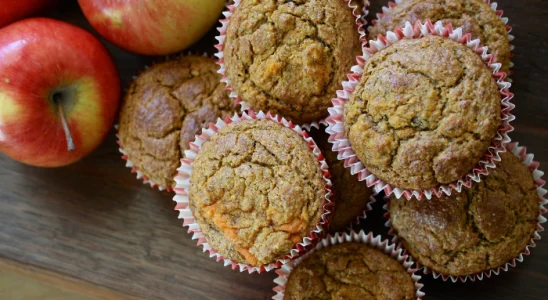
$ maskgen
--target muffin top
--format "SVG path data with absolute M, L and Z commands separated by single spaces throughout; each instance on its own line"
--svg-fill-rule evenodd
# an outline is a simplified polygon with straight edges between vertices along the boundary
M 257 110 L 270 111 L 296 123 L 301 124 L 324 118 L 328 115 L 327 110 L 346 76 L 360 51 L 359 35 L 355 19 L 350 8 L 341 0 L 301 0 L 297 1 L 275 0 L 242 0 L 228 24 L 224 52 L 224 56 L 227 76 L 238 95 L 252 107 Z
M 464 46 L 447 38 L 435 36 L 428 36 L 418 39 L 405 39 L 387 47 L 371 57 L 364 66 L 364 74 L 344 108 L 345 132 L 355 153 L 371 173 L 388 183 L 403 189 L 426 189 L 453 182 L 470 172 L 487 150 L 501 123 L 501 98 L 495 81 L 490 70 L 476 53 Z
M 165 187 L 171 187 L 175 186 L 174 178 L 183 156 L 190 143 L 205 125 L 236 110 L 225 88 L 225 84 L 220 82 L 220 75 L 216 73 L 218 67 L 213 59 L 209 58 L 192 56 L 186 56 L 181 58 L 160 63 L 153 66 L 141 73 L 128 89 L 121 107 L 119 129 L 118 133 L 122 146 L 128 157 L 140 171 L 154 182 Z
M 501 266 L 521 253 L 532 238 L 535 230 L 539 211 L 539 201 L 532 175 L 528 168 L 520 162 L 518 158 L 510 153 L 502 153 L 502 160 L 490 174 L 479 183 L 473 185 L 471 189 L 448 197 L 426 201 L 409 201 L 392 198 L 390 202 L 390 221 L 406 248 L 418 262 L 442 274 L 458 276 L 469 275 Z
M 190 207 L 210 246 L 225 257 L 241 263 L 259 266 L 273 262 L 289 254 L 291 249 L 313 230 L 321 218 L 326 192 L 325 183 L 319 162 L 303 138 L 291 129 L 269 120 L 248 120 L 229 124 L 204 143 L 193 165 L 189 198 Z
M 349 300 L 384 299 L 416 299 L 413 279 L 399 262 L 386 254 L 366 245 L 357 243 L 344 243 L 320 249 L 305 259 L 292 270 L 286 284 L 284 299 L 345 299 Z
M 329 135 L 324 130 L 324 128 L 319 129 L 311 128 L 310 135 L 322 152 L 330 170 L 334 193 L 336 198 L 336 207 L 331 224 L 331 232 L 337 232 L 344 231 L 351 223 L 355 221 L 357 217 L 362 215 L 367 206 L 369 199 L 373 192 L 364 181 L 359 181 L 357 176 L 351 174 L 349 169 L 344 168 L 344 161 L 338 160 L 337 155 L 332 149 L 332 144 L 328 142 Z
M 491 53 L 495 53 L 496 61 L 502 63 L 502 70 L 507 72 L 510 64 L 510 44 L 507 31 L 505 25 L 501 19 L 489 5 L 483 0 L 406 0 L 385 12 L 375 25 L 369 29 L 371 39 L 376 39 L 379 34 L 385 35 L 387 31 L 393 31 L 396 26 L 403 26 L 407 20 L 412 23 L 429 19 L 433 22 L 439 21 L 443 21 L 444 25 L 450 23 L 454 28 L 459 27 L 463 27 L 464 32 L 468 32 L 472 34 L 472 39 L 481 39 L 481 44 L 487 46 Z

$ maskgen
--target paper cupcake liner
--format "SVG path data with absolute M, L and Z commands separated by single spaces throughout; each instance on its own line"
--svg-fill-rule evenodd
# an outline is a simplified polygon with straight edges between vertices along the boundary
M 358 11 L 359 11 L 361 16 L 360 19 L 362 26 L 364 29 L 366 36 L 367 34 L 367 26 L 368 22 L 367 19 L 366 19 L 369 14 L 370 1 L 368 0 L 362 0 L 360 1 L 354 1 L 357 2 L 361 2 L 362 6 L 362 8 L 360 11 L 358 7 Z M 366 42 L 366 37 L 364 37 L 363 38 Z
M 328 126 L 328 124 L 324 118 L 323 120 L 311 122 L 311 123 L 300 125 L 300 127 L 308 132 L 310 132 L 312 128 L 314 128 L 318 130 L 321 129 L 321 126 Z
M 356 226 L 361 224 L 360 222 L 367 218 L 367 214 L 368 212 L 373 210 L 371 205 L 375 203 L 376 202 L 376 198 L 374 197 L 379 194 L 372 191 L 372 195 L 369 197 L 368 202 L 365 209 L 360 213 L 362 214 L 357 215 L 355 220 L 349 223 L 347 227 L 345 228 L 348 230 L 353 230 L 353 226 Z M 318 122 L 314 122 L 310 124 L 306 124 L 302 126 L 301 127 L 307 131 L 307 133 L 311 131 L 312 128 L 315 128 L 317 130 L 321 130 L 321 126 L 323 126 L 328 127 L 328 123 L 324 120 L 322 120 Z M 337 203 L 335 203 L 335 208 L 337 207 Z M 340 196 L 338 195 L 334 195 L 338 197 Z
M 502 266 L 473 274 L 462 276 L 445 275 L 437 272 L 425 266 L 420 265 L 417 261 L 417 267 L 422 270 L 424 274 L 432 274 L 435 279 L 442 278 L 443 282 L 450 280 L 454 283 L 460 280 L 463 283 L 469 280 L 473 282 L 477 280 L 482 280 L 485 278 L 489 278 L 493 275 L 499 275 L 502 271 L 507 272 L 510 267 L 515 267 L 518 262 L 523 262 L 525 256 L 530 255 L 530 248 L 536 248 L 535 240 L 541 240 L 540 233 L 544 231 L 542 224 L 548 220 L 542 215 L 547 214 L 548 210 L 544 207 L 548 202 L 545 196 L 548 192 L 547 190 L 543 188 L 546 182 L 542 177 L 545 172 L 538 170 L 539 163 L 533 160 L 534 154 L 528 154 L 525 147 L 519 146 L 517 142 L 513 142 L 506 146 L 507 150 L 511 152 L 520 159 L 521 163 L 528 167 L 532 174 L 535 184 L 538 196 L 539 208 L 539 213 L 537 219 L 536 229 L 529 243 L 521 253 L 517 257 L 510 260 Z M 393 228 L 390 222 L 390 206 L 389 197 L 384 198 L 387 202 L 383 207 L 386 211 L 384 216 L 387 220 L 385 226 L 389 228 L 389 234 L 393 236 L 392 241 L 403 247 L 400 239 Z M 406 249 L 404 253 L 409 253 Z
M 356 216 L 355 220 L 348 225 L 347 230 L 353 231 L 356 230 L 356 227 L 361 225 L 362 222 L 367 218 L 367 214 L 373 210 L 372 205 L 372 204 L 376 203 L 376 199 L 375 196 L 379 194 L 374 194 L 369 197 L 367 205 L 365 209 L 357 216 Z
M 507 74 L 499 71 L 502 64 L 493 62 L 493 54 L 487 54 L 487 47 L 481 46 L 478 39 L 470 40 L 470 33 L 464 35 L 461 28 L 453 29 L 451 25 L 443 26 L 441 22 L 432 23 L 428 19 L 424 24 L 418 21 L 412 26 L 408 21 L 404 28 L 397 27 L 395 32 L 388 31 L 386 37 L 380 35 L 376 41 L 370 41 L 368 47 L 363 47 L 364 55 L 357 58 L 358 64 L 352 68 L 352 73 L 348 74 L 349 81 L 342 82 L 343 90 L 337 91 L 338 97 L 332 100 L 334 106 L 328 109 L 330 115 L 326 120 L 329 124 L 326 131 L 330 136 L 329 141 L 334 144 L 333 150 L 338 152 L 338 158 L 345 161 L 345 167 L 351 169 L 352 174 L 357 174 L 360 181 L 366 181 L 368 186 L 373 186 L 376 192 L 384 191 L 388 195 L 394 194 L 398 199 L 403 196 L 408 200 L 414 197 L 420 200 L 424 195 L 428 200 L 434 196 L 439 198 L 443 194 L 450 195 L 452 190 L 461 191 L 463 186 L 469 188 L 473 181 L 479 182 L 481 175 L 488 176 L 488 168 L 495 168 L 495 162 L 500 160 L 499 153 L 507 151 L 503 147 L 511 141 L 507 134 L 515 129 L 509 123 L 516 118 L 509 112 L 515 107 L 510 101 L 514 96 L 509 90 L 511 84 L 505 81 Z M 344 128 L 344 106 L 350 97 L 361 78 L 366 61 L 374 54 L 400 40 L 407 39 L 420 38 L 428 35 L 434 35 L 449 38 L 466 46 L 479 55 L 485 63 L 492 71 L 501 95 L 501 118 L 502 124 L 488 149 L 473 170 L 458 181 L 429 189 L 420 190 L 402 189 L 385 182 L 368 171 L 365 165 L 358 159 L 345 135 Z
M 161 191 L 173 192 L 173 188 L 160 185 L 156 183 L 141 172 L 135 164 L 131 161 L 126 152 L 123 148 L 122 143 L 118 134 L 118 129 L 119 125 L 115 123 L 114 127 L 116 131 L 116 141 L 118 145 L 122 160 L 124 160 L 127 168 L 131 169 L 131 173 L 136 174 L 136 178 L 141 181 L 146 185 L 150 185 L 150 187 L 157 189 Z M 164 59 L 161 61 L 153 62 L 152 66 L 157 63 L 165 62 L 170 60 L 179 58 L 183 56 L 200 56 L 214 58 L 206 53 L 196 53 L 188 52 L 185 54 L 176 54 L 164 56 Z M 131 77 L 133 81 L 137 80 L 138 76 L 139 75 Z M 150 67 L 146 64 L 143 69 L 146 70 Z M 124 94 L 127 93 L 127 88 L 124 92 Z M 140 74 L 142 71 L 138 73 Z
M 227 6 L 228 10 L 223 12 L 225 18 L 219 21 L 223 25 L 218 28 L 219 34 L 216 38 L 218 42 L 215 46 L 219 53 L 214 54 L 218 59 L 217 63 L 218 63 L 220 67 L 218 73 L 222 75 L 222 82 L 226 83 L 226 89 L 230 91 L 230 97 L 234 100 L 236 104 L 240 104 L 242 113 L 243 112 L 253 108 L 238 95 L 232 86 L 227 76 L 224 61 L 224 50 L 226 38 L 226 32 L 231 17 L 234 13 L 241 2 L 241 0 L 234 0 L 233 3 Z M 357 6 L 352 4 L 350 0 L 341 0 L 346 2 L 348 6 L 352 11 L 357 25 L 360 38 L 359 38 L 362 43 L 366 43 L 366 31 L 364 21 L 366 17 L 360 14 L 363 13 L 368 13 L 367 7 L 369 6 L 368 0 L 362 0 L 367 4 L 361 12 Z M 319 126 L 317 122 L 310 122 L 299 126 L 307 128 Z
M 198 246 L 202 246 L 204 252 L 208 250 L 210 257 L 215 257 L 218 262 L 222 261 L 225 266 L 231 266 L 233 270 L 239 269 L 241 272 L 246 271 L 250 273 L 256 272 L 260 273 L 277 268 L 312 249 L 315 245 L 325 234 L 328 229 L 333 213 L 334 205 L 332 198 L 330 175 L 327 164 L 324 159 L 323 155 L 312 139 L 308 134 L 299 127 L 281 117 L 260 111 L 256 114 L 252 109 L 239 115 L 237 114 L 231 117 L 227 116 L 223 119 L 219 118 L 215 124 L 210 123 L 207 129 L 204 128 L 201 135 L 197 135 L 195 141 L 190 143 L 190 149 L 185 151 L 185 158 L 181 159 L 181 166 L 178 170 L 178 174 L 175 178 L 176 184 L 174 190 L 176 194 L 173 199 L 176 203 L 175 209 L 180 212 L 179 219 L 183 219 L 183 226 L 189 227 L 188 232 L 193 234 L 192 239 L 198 239 Z M 198 155 L 203 144 L 222 128 L 228 124 L 252 119 L 263 119 L 273 121 L 293 130 L 305 139 L 320 164 L 327 192 L 325 196 L 324 211 L 321 216 L 321 220 L 316 224 L 316 228 L 312 231 L 284 257 L 275 262 L 258 267 L 247 264 L 242 264 L 224 257 L 209 246 L 201 230 L 200 226 L 195 220 L 189 204 L 190 175 L 192 172 L 192 164 Z
M 509 20 L 507 17 L 503 17 L 503 10 L 497 10 L 498 3 L 494 2 L 490 0 L 484 0 L 485 3 L 491 7 L 491 8 L 502 21 L 508 33 L 508 38 L 510 42 L 510 46 L 511 56 L 513 56 L 514 47 L 511 43 L 515 37 L 511 35 L 512 27 L 508 25 Z M 376 20 L 372 20 L 372 25 L 376 25 L 383 16 L 389 11 L 399 4 L 401 4 L 403 0 L 394 0 L 394 2 L 390 1 L 388 2 L 388 6 L 382 6 L 382 12 L 376 14 L 377 18 Z M 510 68 L 514 68 L 514 63 L 510 62 Z
M 421 276 L 415 274 L 418 269 L 413 267 L 414 262 L 410 256 L 404 253 L 402 248 L 390 243 L 388 240 L 382 240 L 381 235 L 373 236 L 372 231 L 367 234 L 363 231 L 358 232 L 344 233 L 338 233 L 334 235 L 329 235 L 319 243 L 316 246 L 314 250 L 299 258 L 287 264 L 276 270 L 277 278 L 273 281 L 278 285 L 272 290 L 277 293 L 272 299 L 277 300 L 283 300 L 285 292 L 285 287 L 291 271 L 300 263 L 314 252 L 329 246 L 345 243 L 358 243 L 365 244 L 382 252 L 388 255 L 399 262 L 403 266 L 414 281 L 416 299 L 422 299 L 426 293 L 421 291 L 423 284 L 419 282 Z

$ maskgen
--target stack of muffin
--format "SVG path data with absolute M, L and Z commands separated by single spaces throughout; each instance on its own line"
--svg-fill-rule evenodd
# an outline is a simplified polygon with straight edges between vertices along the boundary
M 119 144 L 130 167 L 152 184 L 176 192 L 175 200 L 185 224 L 204 248 L 228 265 L 251 272 L 267 271 L 281 266 L 277 298 L 293 299 L 368 298 L 410 299 L 422 297 L 412 258 L 424 269 L 447 278 L 475 279 L 506 266 L 526 251 L 539 226 L 543 192 L 538 170 L 520 146 L 509 144 L 511 94 L 505 78 L 510 69 L 510 36 L 501 15 L 485 0 L 402 0 L 385 9 L 368 29 L 368 44 L 360 11 L 351 0 L 305 0 L 301 1 L 241 0 L 230 6 L 220 28 L 218 62 L 206 57 L 185 56 L 152 66 L 138 77 L 128 91 L 120 114 Z M 390 198 L 390 222 L 398 247 L 366 233 L 328 234 L 342 232 L 365 215 L 376 191 Z

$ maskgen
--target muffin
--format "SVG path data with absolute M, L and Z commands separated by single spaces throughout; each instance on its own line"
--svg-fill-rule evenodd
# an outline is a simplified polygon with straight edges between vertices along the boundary
M 406 21 L 413 23 L 417 21 L 425 21 L 429 18 L 432 22 L 441 21 L 445 24 L 452 24 L 454 28 L 458 27 L 462 27 L 464 31 L 471 33 L 473 39 L 480 39 L 482 44 L 488 47 L 491 53 L 495 54 L 495 61 L 502 63 L 502 71 L 508 72 L 510 64 L 510 43 L 506 27 L 502 20 L 485 0 L 405 0 L 384 12 L 376 22 L 374 26 L 370 27 L 370 39 L 376 39 L 379 34 L 385 35 L 387 31 L 393 31 L 397 25 L 402 28 Z
M 390 203 L 390 220 L 393 228 L 405 247 L 417 262 L 439 273 L 446 275 L 461 276 L 470 275 L 502 266 L 522 252 L 535 233 L 539 210 L 539 202 L 535 184 L 530 170 L 511 153 L 501 153 L 502 160 L 492 172 L 481 182 L 474 185 L 468 190 L 438 199 L 427 201 L 408 201 L 391 198 Z
M 287 119 L 299 124 L 307 123 L 324 118 L 328 115 L 327 109 L 350 68 L 354 65 L 356 56 L 361 55 L 360 40 L 356 18 L 344 0 L 308 0 L 298 1 L 264 0 L 255 1 L 243 0 L 229 19 L 224 46 L 224 62 L 228 81 L 238 95 L 255 110 L 269 111 L 283 116 Z
M 367 207 L 370 202 L 370 198 L 373 192 L 364 181 L 359 181 L 357 176 L 352 175 L 349 170 L 345 169 L 344 165 L 344 161 L 337 159 L 337 153 L 331 150 L 332 146 L 328 141 L 329 135 L 322 129 L 311 128 L 310 135 L 314 140 L 319 148 L 322 152 L 329 167 L 334 193 L 336 197 L 336 207 L 331 224 L 331 232 L 336 232 L 343 231 L 353 222 L 355 222 L 358 216 L 362 216 Z
M 427 189 L 454 182 L 469 173 L 487 151 L 501 124 L 501 96 L 491 71 L 477 54 L 465 46 L 447 38 L 431 35 L 422 38 L 401 40 L 373 55 L 365 64 L 362 77 L 344 107 L 344 125 L 345 133 L 356 155 L 372 174 L 395 187 L 406 189 Z
M 192 165 L 190 181 L 189 200 L 190 208 L 208 244 L 224 257 L 236 262 L 257 267 L 275 262 L 290 254 L 291 250 L 315 229 L 323 214 L 327 191 L 325 180 L 318 160 L 303 137 L 291 129 L 273 121 L 255 119 L 232 123 L 222 128 L 203 144 Z
M 414 281 L 411 276 L 397 260 L 378 250 L 364 244 L 356 243 L 344 243 L 342 244 L 334 245 L 318 250 L 305 259 L 292 270 L 286 283 L 284 299 L 346 299 L 350 300 L 379 299 L 416 299 Z
M 225 89 L 225 84 L 220 82 L 221 77 L 217 72 L 218 67 L 213 59 L 204 57 L 190 56 L 186 56 L 156 64 L 141 73 L 128 89 L 121 108 L 118 135 L 124 152 L 137 169 L 156 184 L 167 188 L 175 186 L 174 178 L 181 159 L 196 135 L 206 124 L 235 111 L 235 106 Z

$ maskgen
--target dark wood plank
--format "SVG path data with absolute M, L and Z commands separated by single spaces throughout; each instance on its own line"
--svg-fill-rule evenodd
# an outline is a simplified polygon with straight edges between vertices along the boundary
M 126 300 L 139 299 L 123 294 L 114 292 L 109 289 L 99 287 L 82 281 L 77 278 L 63 275 L 59 273 L 30 265 L 26 265 L 0 258 L 0 294 L 5 298 L 9 299 L 13 296 L 19 299 L 57 299 L 57 297 L 62 297 L 62 299 L 75 299 L 76 296 L 79 299 L 113 299 Z M 7 276 L 7 281 L 2 280 L 3 276 Z M 24 291 L 20 291 L 21 288 L 28 289 Z
M 39 169 L 19 164 L 0 154 L 0 259 L 53 272 L 97 286 L 139 298 L 158 299 L 267 299 L 274 295 L 273 273 L 257 275 L 237 272 L 223 266 L 203 253 L 179 223 L 170 194 L 157 191 L 142 185 L 120 160 L 113 131 L 102 146 L 89 157 L 71 166 L 58 169 Z M 516 38 L 514 87 L 517 120 L 512 138 L 527 146 L 543 166 L 548 166 L 548 80 L 545 76 L 548 70 L 548 2 L 540 0 L 526 0 L 522 1 L 500 0 L 499 5 L 510 19 Z M 525 260 L 511 271 L 482 282 L 461 284 L 446 283 L 424 276 L 425 290 L 429 299 L 514 299 L 544 299 L 548 293 L 548 243 L 545 237 Z M 154 60 L 125 52 L 105 42 L 116 60 L 125 88 L 137 72 Z M 91 30 L 74 1 L 64 1 L 52 15 Z M 380 202 L 364 224 L 364 228 L 386 236 Z M 192 50 L 214 53 L 214 29 Z M 375 1 L 372 11 L 376 13 L 383 2 Z

